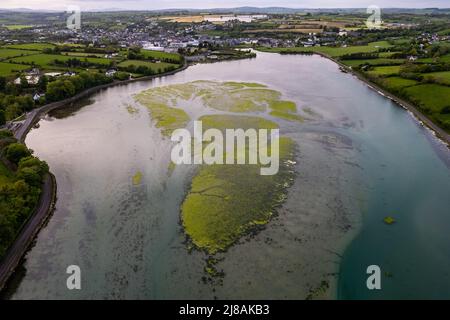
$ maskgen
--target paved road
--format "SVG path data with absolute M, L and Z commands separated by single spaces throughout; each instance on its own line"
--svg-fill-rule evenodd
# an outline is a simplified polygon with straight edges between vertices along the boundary
M 45 178 L 39 202 L 37 207 L 28 221 L 18 235 L 15 242 L 13 244 L 9 249 L 3 258 L 0 264 L 0 290 L 3 288 L 7 280 L 19 263 L 22 257 L 47 218 L 49 208 L 52 204 L 53 199 L 54 181 L 51 175 L 47 174 Z
M 13 130 L 15 138 L 18 140 L 23 142 L 25 137 L 28 132 L 28 130 L 32 127 L 33 123 L 33 122 L 39 114 L 42 108 L 38 108 L 33 110 L 26 114 L 26 118 L 24 122 L 16 129 L 18 130 Z

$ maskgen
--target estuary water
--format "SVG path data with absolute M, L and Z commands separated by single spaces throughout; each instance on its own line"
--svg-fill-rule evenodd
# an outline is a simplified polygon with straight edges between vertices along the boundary
M 58 189 L 56 210 L 11 282 L 6 296 L 13 299 L 91 299 L 167 299 L 192 298 L 279 299 L 330 298 L 353 299 L 392 298 L 450 298 L 450 151 L 407 112 L 350 75 L 341 72 L 335 63 L 317 56 L 285 56 L 259 52 L 256 59 L 196 65 L 172 76 L 107 89 L 74 106 L 48 115 L 27 136 L 26 143 L 42 159 L 47 161 L 57 180 Z M 180 221 L 180 207 L 196 168 L 179 165 L 172 173 L 168 172 L 171 147 L 170 139 L 163 138 L 145 108 L 134 101 L 132 95 L 153 87 L 197 80 L 256 82 L 282 92 L 283 99 L 296 101 L 300 114 L 307 119 L 302 123 L 279 120 L 281 132 L 295 140 L 298 146 L 297 177 L 277 215 L 261 232 L 244 238 L 226 252 L 219 254 L 217 268 L 226 274 L 222 279 L 206 280 L 204 269 L 206 255 L 196 250 L 188 250 Z M 382 290 L 368 291 L 366 269 L 370 264 L 381 267 Z M 66 267 L 77 264 L 81 270 L 82 290 L 67 290 Z M 187 111 L 193 119 L 203 112 L 197 107 Z M 387 216 L 393 216 L 397 222 L 389 226 L 382 221 Z M 142 182 L 134 185 L 132 177 L 142 173 Z

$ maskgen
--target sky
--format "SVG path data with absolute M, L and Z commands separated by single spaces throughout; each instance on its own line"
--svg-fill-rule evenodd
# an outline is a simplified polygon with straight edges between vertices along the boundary
M 151 10 L 173 8 L 219 8 L 249 6 L 264 7 L 276 6 L 279 7 L 304 8 L 363 8 L 372 5 L 376 5 L 380 7 L 415 8 L 424 8 L 431 7 L 450 8 L 450 0 L 345 0 L 228 0 L 224 1 L 212 0 L 110 0 L 7 0 L 0 0 L 0 8 L 20 8 L 41 9 L 66 10 L 69 5 L 78 5 L 82 10 L 96 10 L 116 8 L 135 10 Z

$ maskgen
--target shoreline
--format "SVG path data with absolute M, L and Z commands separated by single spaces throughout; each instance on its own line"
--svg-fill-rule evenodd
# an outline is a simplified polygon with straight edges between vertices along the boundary
M 24 256 L 28 251 L 30 246 L 39 232 L 49 219 L 54 210 L 57 198 L 56 179 L 54 175 L 49 172 L 45 177 L 43 183 L 41 195 L 33 213 L 24 224 L 20 230 L 13 244 L 9 247 L 0 264 L 0 292 L 7 288 L 7 284 L 12 275 L 14 274 L 16 269 L 20 264 Z
M 39 111 L 33 114 L 28 114 L 24 123 L 18 130 L 18 135 L 21 134 L 20 138 L 24 141 L 28 132 L 39 119 L 39 117 L 54 109 L 61 108 L 80 99 L 82 99 L 104 89 L 118 85 L 127 84 L 133 82 L 149 80 L 160 77 L 176 73 L 187 69 L 189 65 L 185 66 L 170 73 L 163 74 L 156 76 L 145 77 L 137 79 L 122 81 L 100 86 L 86 90 L 78 95 L 68 99 L 52 104 L 46 105 L 35 110 Z M 385 93 L 383 89 L 378 90 L 376 85 L 371 83 L 369 80 L 362 78 L 362 75 L 358 75 L 354 70 L 350 69 L 339 62 L 327 56 L 318 54 L 333 61 L 360 80 L 364 82 L 367 86 L 395 102 L 406 110 L 411 112 L 419 122 L 420 118 L 409 109 L 393 98 L 395 98 L 401 101 L 402 100 L 395 97 L 390 99 L 391 94 Z M 338 288 L 337 284 L 339 279 L 339 264 L 337 267 L 336 265 L 337 273 L 330 285 L 328 292 L 328 299 L 338 299 Z M 354 234 L 348 237 L 351 239 L 345 239 L 344 250 L 354 237 Z M 21 133 L 20 131 L 26 125 L 28 126 Z M 28 122 L 29 118 L 33 121 Z M 40 229 L 40 228 L 36 232 L 37 235 Z M 48 108 L 48 110 L 44 110 L 44 108 Z M 341 254 L 340 250 L 337 251 Z M 55 189 L 56 187 L 56 181 L 55 183 Z M 431 127 L 430 129 L 434 131 Z M 44 225 L 44 222 L 41 227 Z M 55 194 L 56 196 L 56 189 Z
M 445 130 L 441 128 L 437 125 L 429 118 L 415 106 L 411 103 L 393 94 L 382 88 L 351 68 L 347 66 L 341 62 L 325 54 L 317 52 L 312 53 L 330 60 L 340 66 L 341 70 L 347 72 L 361 81 L 367 85 L 371 89 L 375 91 L 379 94 L 392 101 L 399 106 L 405 110 L 410 112 L 417 121 L 423 126 L 431 130 L 434 135 L 443 142 L 450 148 L 450 135 Z
M 8 282 L 21 262 L 39 232 L 49 219 L 55 208 L 57 197 L 57 185 L 55 176 L 50 171 L 43 180 L 43 184 L 42 191 L 37 204 L 34 210 L 17 235 L 15 240 L 8 249 L 5 255 L 0 261 L 0 293 L 4 291 L 7 287 Z M 39 121 L 42 116 L 53 110 L 64 107 L 105 89 L 140 81 L 146 81 L 175 74 L 179 72 L 187 69 L 190 65 L 186 62 L 181 68 L 168 72 L 160 74 L 122 81 L 115 82 L 90 88 L 70 98 L 48 104 L 35 109 L 25 115 L 25 121 L 19 126 L 12 129 L 14 136 L 19 142 L 24 143 L 26 136 L 33 126 Z
M 120 85 L 124 85 L 136 82 L 152 80 L 158 78 L 175 74 L 185 70 L 191 65 L 185 63 L 181 68 L 161 74 L 149 76 L 145 76 L 140 78 L 114 82 L 102 85 L 87 89 L 80 93 L 72 97 L 45 105 L 38 108 L 34 109 L 25 115 L 26 119 L 17 129 L 12 129 L 14 136 L 19 142 L 24 143 L 27 134 L 39 119 L 41 115 L 43 115 L 51 111 L 65 106 L 68 104 L 76 102 L 100 91 Z

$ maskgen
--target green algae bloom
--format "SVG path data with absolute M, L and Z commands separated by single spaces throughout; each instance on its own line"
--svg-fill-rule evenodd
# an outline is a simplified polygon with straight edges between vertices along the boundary
M 384 223 L 388 225 L 392 225 L 392 224 L 396 223 L 396 221 L 393 217 L 389 216 L 387 217 L 385 217 L 383 221 L 384 221 Z
M 278 206 L 284 202 L 287 190 L 294 178 L 294 172 L 295 144 L 289 137 L 280 137 L 280 169 L 277 175 L 269 176 L 260 176 L 260 165 L 218 165 L 202 166 L 197 175 L 193 178 L 190 190 L 182 206 L 182 222 L 186 233 L 196 247 L 210 254 L 224 251 L 247 233 L 268 223 L 270 219 L 276 212 Z M 217 129 L 251 127 L 256 129 L 269 128 L 274 128 L 277 124 L 261 118 L 255 117 L 227 116 L 220 115 L 203 117 L 207 119 L 206 123 L 215 125 Z M 261 124 L 260 128 L 254 125 Z M 223 128 L 216 126 L 222 124 Z M 236 121 L 232 127 L 233 120 Z M 246 126 L 242 125 L 247 122 Z
M 277 174 L 270 176 L 261 175 L 261 164 L 217 165 L 202 165 L 192 180 L 189 190 L 181 206 L 181 219 L 184 230 L 190 241 L 190 246 L 206 252 L 211 255 L 224 251 L 248 233 L 264 227 L 277 212 L 277 208 L 284 202 L 287 196 L 287 190 L 294 181 L 296 144 L 290 138 L 281 136 L 279 141 L 280 151 L 280 166 Z M 165 136 L 169 136 L 176 129 L 186 127 L 191 120 L 183 106 L 189 108 L 192 104 L 201 108 L 235 114 L 217 114 L 201 116 L 198 120 L 202 121 L 203 130 L 214 128 L 223 131 L 227 129 L 279 129 L 278 124 L 262 117 L 252 116 L 243 113 L 261 113 L 286 120 L 299 122 L 303 120 L 297 113 L 297 107 L 294 102 L 283 100 L 280 92 L 273 90 L 262 84 L 254 83 L 197 81 L 188 83 L 172 85 L 149 89 L 135 96 L 137 101 L 148 108 L 152 118 Z M 205 266 L 205 272 L 211 276 L 218 274 L 212 263 Z M 175 164 L 169 163 L 168 173 L 169 177 L 175 168 Z
M 133 185 L 135 185 L 136 186 L 141 184 L 142 178 L 143 176 L 141 172 L 139 170 L 138 173 L 137 171 L 133 177 L 132 176 L 132 181 Z

